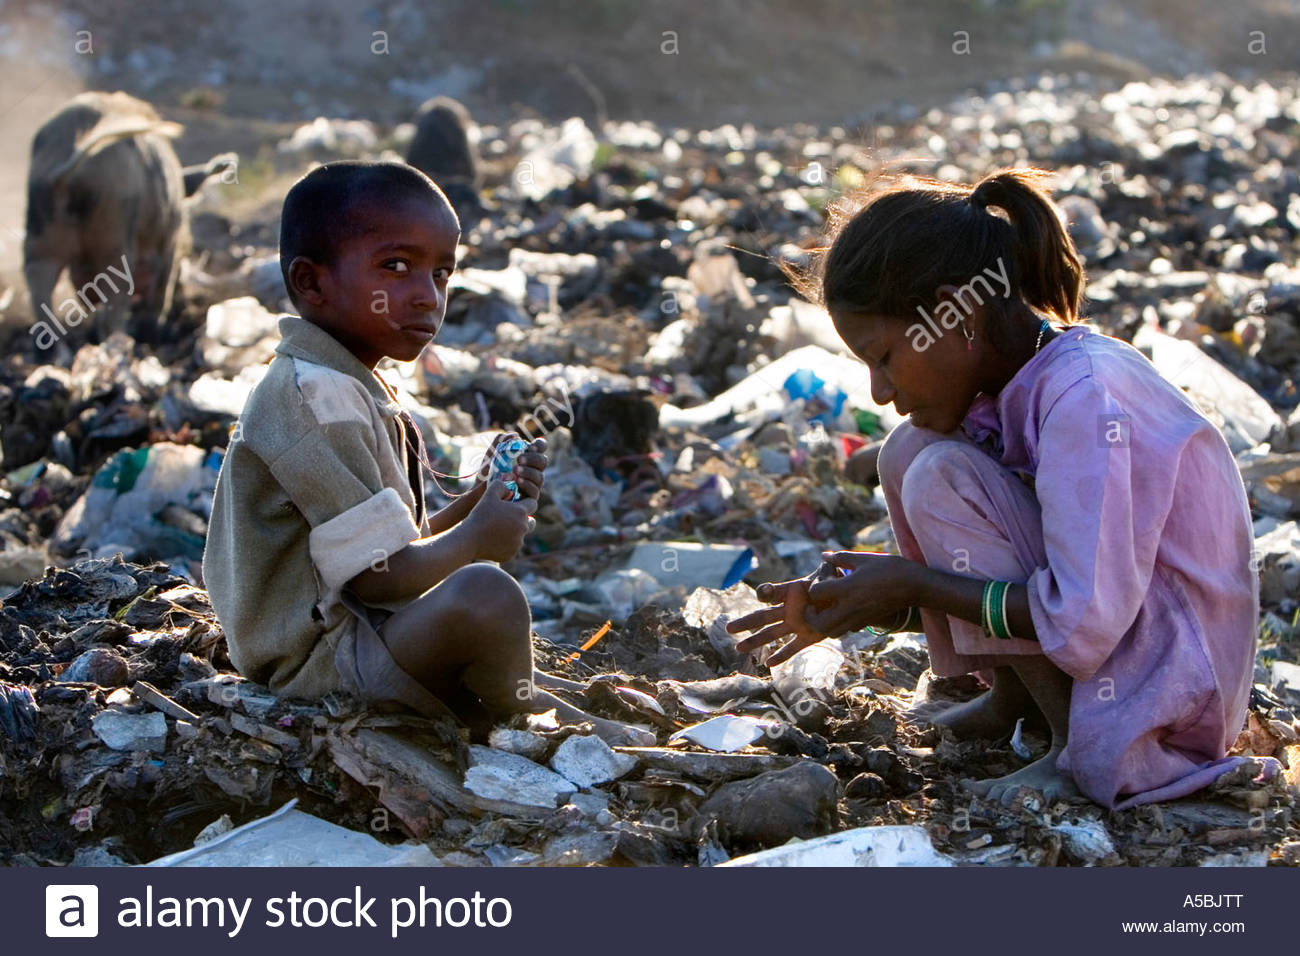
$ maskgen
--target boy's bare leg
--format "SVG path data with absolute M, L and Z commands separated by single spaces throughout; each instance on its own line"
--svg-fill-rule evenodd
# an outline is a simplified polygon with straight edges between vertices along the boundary
M 532 712 L 538 712 L 555 708 L 558 719 L 568 722 L 580 722 L 587 721 L 595 724 L 595 733 L 611 745 L 624 746 L 652 746 L 658 741 L 654 733 L 622 722 L 595 717 L 544 690 L 534 688 Z
M 582 693 L 589 689 L 589 684 L 585 682 L 572 680 L 535 669 L 533 679 L 536 686 L 548 690 L 562 690 L 577 693 Z
M 536 687 L 532 653 L 529 608 L 522 590 L 510 575 L 493 565 L 473 564 L 460 569 L 389 618 L 382 627 L 382 636 L 395 662 L 479 732 L 515 713 L 544 711 L 555 707 L 559 719 L 592 722 L 598 735 L 613 743 L 644 743 L 648 734 L 621 722 L 594 717 Z
M 977 738 L 996 739 L 1011 734 L 1020 718 L 1024 716 L 1029 724 L 1041 724 L 1042 716 L 1034 699 L 1012 665 L 994 667 L 993 679 L 990 689 L 972 700 L 957 705 L 935 702 L 922 703 L 908 713 L 909 717 L 949 728 L 960 738 Z
M 981 796 L 1007 804 L 1021 786 L 1042 792 L 1047 801 L 1076 796 L 1078 791 L 1072 780 L 1058 770 L 1056 763 L 1068 740 L 1070 701 L 1073 679 L 1058 668 L 1046 656 L 1027 656 L 1016 659 L 1011 666 L 1047 721 L 1051 731 L 1051 747 L 1045 756 L 1023 768 L 1005 776 L 983 781 L 963 781 L 967 789 Z

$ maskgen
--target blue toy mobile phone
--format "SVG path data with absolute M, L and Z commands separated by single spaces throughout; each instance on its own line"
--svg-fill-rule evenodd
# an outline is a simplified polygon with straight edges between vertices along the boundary
M 511 500 L 518 500 L 522 497 L 517 484 L 513 477 L 515 463 L 519 456 L 527 447 L 526 443 L 517 436 L 499 444 L 493 454 L 489 477 L 489 481 L 502 479 L 512 494 Z

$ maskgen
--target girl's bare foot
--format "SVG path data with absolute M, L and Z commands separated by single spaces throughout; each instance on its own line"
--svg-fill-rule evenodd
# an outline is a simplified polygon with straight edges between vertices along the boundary
M 950 728 L 958 738 L 973 738 L 996 739 L 1012 732 L 1017 721 L 1023 714 L 1023 710 L 1008 705 L 1007 701 L 999 700 L 991 690 L 967 702 L 946 707 L 927 718 L 930 723 Z
M 947 727 L 959 738 L 997 739 L 1012 734 L 1018 718 L 1025 717 L 1030 730 L 1045 724 L 1042 715 L 1025 685 L 1011 667 L 999 667 L 994 669 L 994 679 L 990 690 L 969 701 L 959 704 L 936 701 L 926 701 L 909 710 L 906 715 L 910 719 Z
M 1047 804 L 1063 799 L 1067 800 L 1080 795 L 1073 781 L 1056 768 L 1056 762 L 1063 748 L 1053 747 L 1045 756 L 1021 769 L 1001 777 L 980 781 L 962 780 L 964 788 L 977 795 L 1009 807 L 1017 791 L 1023 787 L 1042 793 Z

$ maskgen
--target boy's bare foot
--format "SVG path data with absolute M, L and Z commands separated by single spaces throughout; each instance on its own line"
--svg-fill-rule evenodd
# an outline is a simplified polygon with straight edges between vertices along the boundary
M 1079 796 L 1079 791 L 1073 781 L 1057 769 L 1056 762 L 1062 750 L 1054 747 L 1045 756 L 1021 769 L 1001 777 L 980 781 L 962 780 L 963 787 L 970 792 L 1009 807 L 1018 789 L 1023 787 L 1040 792 L 1048 804 L 1063 799 L 1069 799 Z
M 539 670 L 534 670 L 533 681 L 536 686 L 546 690 L 560 690 L 581 693 L 590 688 L 588 683 L 565 678 Z
M 534 712 L 554 708 L 558 719 L 568 723 L 590 722 L 596 734 L 611 746 L 654 746 L 658 739 L 653 732 L 624 722 L 594 716 L 557 697 L 549 691 L 534 687 L 532 699 Z
M 633 725 L 607 719 L 589 718 L 593 724 L 596 735 L 612 746 L 653 747 L 657 742 L 657 736 L 652 732 Z

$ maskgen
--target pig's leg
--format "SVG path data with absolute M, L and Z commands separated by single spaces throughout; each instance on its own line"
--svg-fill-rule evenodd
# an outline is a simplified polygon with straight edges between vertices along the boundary
M 141 273 L 138 280 L 137 292 L 142 294 L 134 309 L 133 334 L 137 341 L 156 343 L 170 311 L 178 263 L 175 240 L 169 240 L 159 250 L 138 257 L 139 262 L 148 264 L 140 267 Z
M 51 308 L 52 293 L 65 264 L 60 260 L 40 255 L 28 249 L 25 254 L 24 272 L 29 291 L 33 316 L 31 355 L 38 362 L 46 361 L 53 351 L 55 342 L 64 334 L 51 316 L 58 316 Z

